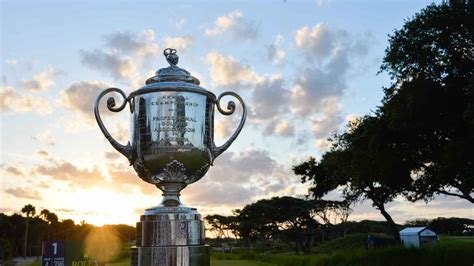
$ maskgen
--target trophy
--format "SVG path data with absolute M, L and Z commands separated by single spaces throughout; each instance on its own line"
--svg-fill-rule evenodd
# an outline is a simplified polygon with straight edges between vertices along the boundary
M 154 76 L 146 80 L 146 85 L 127 96 L 123 91 L 117 88 L 109 88 L 100 93 L 95 102 L 94 111 L 95 117 L 102 132 L 113 147 L 127 158 L 139 177 L 144 181 L 156 186 L 162 191 L 163 199 L 158 206 L 146 209 L 137 225 L 137 237 L 136 246 L 132 248 L 131 265 L 210 265 L 209 246 L 204 245 L 205 231 L 201 216 L 195 208 L 185 207 L 180 200 L 180 191 L 203 177 L 213 163 L 214 159 L 226 150 L 238 136 L 245 122 L 247 111 L 244 103 L 240 96 L 233 92 L 224 92 L 217 97 L 209 91 L 199 86 L 200 81 L 184 69 L 177 66 L 178 56 L 175 49 L 167 48 L 163 53 L 170 66 L 157 71 Z M 123 102 L 117 106 L 114 96 L 107 99 L 107 109 L 113 112 L 120 112 L 129 104 L 131 114 L 130 131 L 131 138 L 127 145 L 120 144 L 112 137 L 103 124 L 99 112 L 99 103 L 104 96 L 112 91 L 123 96 Z M 233 96 L 239 101 L 243 109 L 241 120 L 236 130 L 222 146 L 216 146 L 214 142 L 214 105 L 222 115 L 232 115 L 237 105 L 232 101 L 228 101 L 226 110 L 221 107 L 221 98 L 225 96 Z

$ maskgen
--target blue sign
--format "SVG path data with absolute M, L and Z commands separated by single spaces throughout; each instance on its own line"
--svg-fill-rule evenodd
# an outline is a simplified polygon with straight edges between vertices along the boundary
M 43 245 L 42 266 L 104 266 L 104 263 L 89 259 L 84 257 L 83 250 L 83 243 L 75 241 L 44 241 Z
M 43 247 L 42 266 L 65 266 L 66 264 L 66 257 L 67 243 L 64 241 L 46 241 L 44 242 L 43 243 Z

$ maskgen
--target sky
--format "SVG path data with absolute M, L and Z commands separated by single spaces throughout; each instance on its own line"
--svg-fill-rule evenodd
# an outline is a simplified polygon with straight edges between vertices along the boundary
M 391 33 L 402 26 L 404 21 L 426 6 L 431 1 L 293 1 L 47 1 L 1 0 L 1 27 L 0 148 L 1 156 L 0 211 L 9 214 L 17 212 L 26 204 L 34 204 L 38 212 L 45 207 L 63 219 L 83 220 L 96 225 L 119 223 L 135 224 L 144 209 L 159 204 L 162 193 L 155 187 L 139 179 L 124 157 L 114 150 L 101 133 L 93 116 L 93 106 L 96 96 L 107 87 L 119 87 L 128 94 L 140 88 L 155 71 L 168 65 L 162 54 L 167 47 L 178 49 L 179 65 L 201 81 L 201 86 L 216 94 L 232 90 L 241 95 L 250 110 L 243 130 L 230 148 L 215 160 L 214 165 L 202 179 L 184 189 L 181 198 L 185 205 L 195 207 L 203 214 L 230 214 L 232 210 L 261 199 L 276 196 L 305 196 L 308 186 L 292 173 L 291 168 L 311 156 L 318 158 L 328 149 L 328 137 L 335 132 L 341 132 L 349 121 L 374 111 L 383 97 L 383 87 L 389 86 L 391 81 L 385 73 L 377 74 Z M 399 197 L 386 208 L 397 223 L 416 218 L 457 217 L 474 218 L 473 206 L 466 201 L 451 197 L 439 196 L 427 204 L 423 202 L 411 203 Z M 104 107 L 101 112 L 107 127 L 114 137 L 124 144 L 129 140 L 129 110 L 111 114 Z M 232 117 L 216 116 L 215 132 L 217 145 L 224 143 L 238 125 L 241 111 L 240 107 Z M 384 220 L 379 212 L 367 202 L 355 205 L 350 220 Z M 339 192 L 331 192 L 325 199 L 339 199 Z

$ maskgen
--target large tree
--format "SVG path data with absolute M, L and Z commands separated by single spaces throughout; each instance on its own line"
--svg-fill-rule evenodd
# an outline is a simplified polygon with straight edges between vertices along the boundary
M 391 34 L 381 70 L 389 73 L 393 81 L 391 86 L 385 90 L 385 96 L 380 111 L 389 131 L 398 136 L 393 145 L 403 153 L 413 166 L 412 175 L 414 182 L 413 190 L 405 194 L 412 200 L 424 199 L 429 201 L 435 193 L 459 197 L 474 203 L 474 152 L 474 105 L 474 2 L 458 0 L 436 4 L 431 4 L 405 23 L 403 27 Z
M 473 2 L 460 0 L 430 5 L 405 23 L 402 29 L 396 31 L 391 35 L 381 69 L 382 72 L 388 72 L 392 79 L 392 85 L 385 89 L 385 96 L 381 105 L 375 113 L 362 118 L 333 140 L 334 148 L 325 154 L 319 162 L 311 159 L 295 167 L 294 172 L 303 177 L 303 182 L 312 182 L 311 195 L 317 198 L 340 187 L 344 188 L 343 195 L 347 200 L 370 199 L 391 226 L 394 235 L 398 236 L 396 224 L 386 210 L 385 205 L 399 195 L 406 195 L 410 200 L 431 199 L 434 194 L 444 194 L 459 197 L 473 202 L 474 174 L 474 67 L 474 57 Z
M 311 182 L 310 195 L 318 200 L 331 191 L 341 188 L 343 196 L 347 202 L 352 202 L 367 199 L 377 208 L 387 221 L 394 236 L 398 238 L 398 228 L 395 222 L 386 209 L 386 204 L 402 193 L 411 184 L 410 168 L 403 156 L 391 144 L 398 136 L 391 135 L 384 124 L 385 122 L 380 116 L 366 116 L 355 123 L 344 133 L 334 137 L 332 150 L 324 154 L 319 162 L 312 158 L 292 168 L 296 174 L 302 177 L 302 182 Z

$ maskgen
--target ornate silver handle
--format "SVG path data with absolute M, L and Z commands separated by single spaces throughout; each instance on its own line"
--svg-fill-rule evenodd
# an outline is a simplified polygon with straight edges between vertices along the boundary
M 240 103 L 243 109 L 243 111 L 240 123 L 236 130 L 226 142 L 222 145 L 217 148 L 213 142 L 213 151 L 212 151 L 214 159 L 224 152 L 227 148 L 228 149 L 233 142 L 237 137 L 241 131 L 245 123 L 247 114 L 247 109 L 245 104 L 241 97 L 237 94 L 233 92 L 228 91 L 220 94 L 215 103 L 219 112 L 222 114 L 227 116 L 232 114 L 235 112 L 236 106 L 233 101 L 229 101 L 227 105 L 227 110 L 222 109 L 220 101 L 222 97 L 229 95 L 235 97 Z
M 106 138 L 114 148 L 128 159 L 131 163 L 133 162 L 132 153 L 133 149 L 129 141 L 127 145 L 123 145 L 117 142 L 110 134 L 103 124 L 102 120 L 99 113 L 99 104 L 102 97 L 111 92 L 116 92 L 120 94 L 123 98 L 123 102 L 120 106 L 116 107 L 115 98 L 111 97 L 107 98 L 107 107 L 109 111 L 115 112 L 119 112 L 123 110 L 129 100 L 123 91 L 117 88 L 108 88 L 99 94 L 95 101 L 94 110 L 95 117 L 100 129 Z

